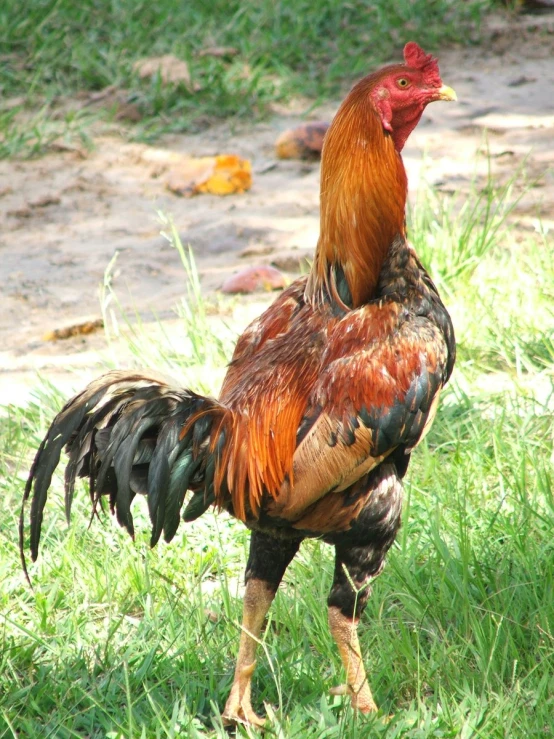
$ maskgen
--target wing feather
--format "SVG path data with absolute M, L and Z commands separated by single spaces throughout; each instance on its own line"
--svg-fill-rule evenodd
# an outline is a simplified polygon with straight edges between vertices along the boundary
M 351 314 L 338 326 L 330 341 L 326 354 L 327 361 L 310 396 L 304 420 L 300 425 L 301 436 L 293 458 L 293 482 L 285 481 L 270 508 L 270 513 L 295 522 L 313 504 L 331 492 L 344 491 L 400 447 L 409 453 L 429 429 L 436 410 L 440 388 L 446 379 L 447 350 L 441 331 L 427 319 L 411 316 L 404 318 L 398 305 L 385 307 L 373 305 Z M 312 426 L 306 430 L 306 418 Z

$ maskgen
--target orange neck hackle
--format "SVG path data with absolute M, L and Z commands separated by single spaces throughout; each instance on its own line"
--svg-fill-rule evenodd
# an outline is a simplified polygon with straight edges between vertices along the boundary
M 319 301 L 325 293 L 344 308 L 355 308 L 370 300 L 374 295 L 382 265 L 391 244 L 397 235 L 405 233 L 405 207 L 407 191 L 407 179 L 401 157 L 395 146 L 394 138 L 384 131 L 382 123 L 370 97 L 377 75 L 371 75 L 356 85 L 340 107 L 326 135 L 322 154 L 320 206 L 320 235 L 306 293 L 308 300 Z M 345 290 L 337 285 L 338 278 L 346 281 L 349 295 L 345 301 Z

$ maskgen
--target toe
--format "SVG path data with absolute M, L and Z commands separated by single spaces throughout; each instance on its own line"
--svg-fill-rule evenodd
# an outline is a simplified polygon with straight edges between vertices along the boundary
M 225 725 L 246 724 L 261 727 L 265 725 L 265 719 L 257 715 L 252 708 L 251 705 L 240 704 L 226 707 L 222 716 Z

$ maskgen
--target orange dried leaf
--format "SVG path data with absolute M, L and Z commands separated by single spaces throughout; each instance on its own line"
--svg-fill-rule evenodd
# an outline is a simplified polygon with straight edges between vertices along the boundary
M 102 319 L 94 319 L 96 320 L 87 321 L 77 324 L 75 324 L 61 328 L 51 330 L 44 334 L 42 338 L 43 341 L 54 341 L 63 340 L 82 335 L 88 335 L 96 331 L 100 330 L 104 327 L 104 323 Z
M 188 197 L 198 193 L 207 193 L 219 195 L 242 193 L 250 189 L 252 183 L 251 164 L 249 160 L 242 159 L 235 155 L 219 155 L 215 157 L 192 158 L 184 159 L 179 165 L 170 171 L 167 182 L 168 189 L 177 194 Z

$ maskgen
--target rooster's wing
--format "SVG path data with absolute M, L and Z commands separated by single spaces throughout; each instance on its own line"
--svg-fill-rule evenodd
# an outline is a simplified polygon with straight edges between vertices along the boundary
M 447 377 L 447 348 L 443 334 L 429 318 L 413 315 L 397 302 L 373 303 L 347 314 L 334 328 L 323 358 L 323 368 L 309 398 L 306 412 L 298 432 L 291 481 L 284 481 L 270 513 L 296 523 L 311 506 L 329 493 L 343 491 L 375 467 L 385 458 L 400 447 L 407 453 L 421 441 L 435 414 L 440 390 Z

